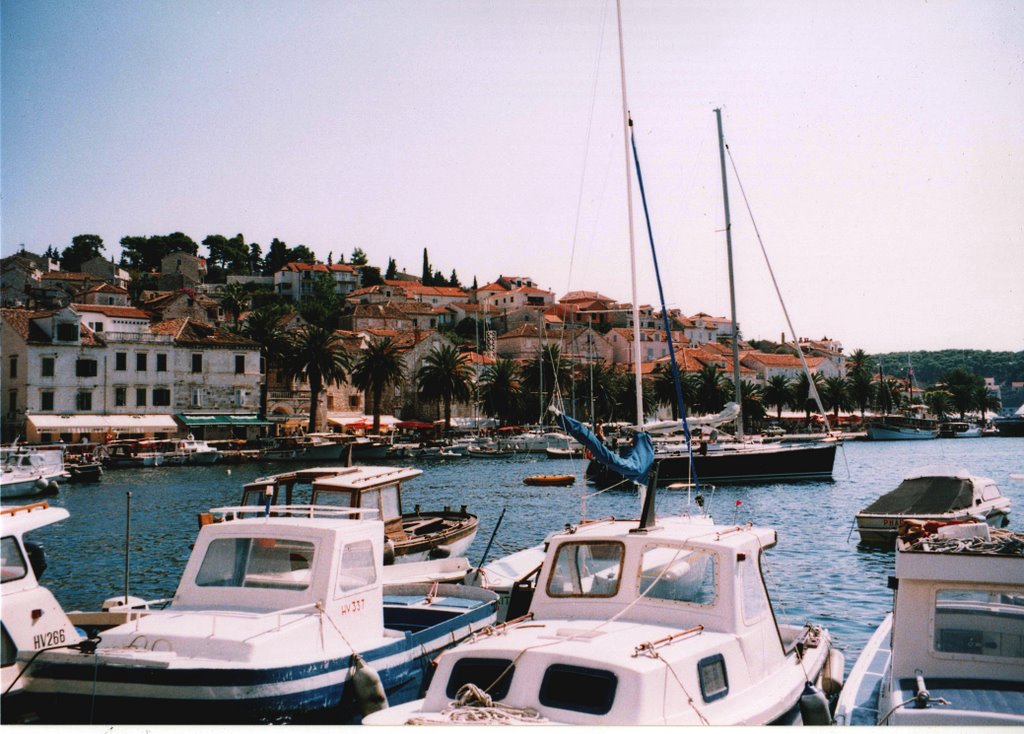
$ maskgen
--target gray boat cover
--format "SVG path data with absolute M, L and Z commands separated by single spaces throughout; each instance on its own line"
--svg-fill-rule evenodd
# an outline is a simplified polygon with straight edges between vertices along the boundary
M 908 515 L 934 515 L 971 507 L 973 500 L 973 486 L 970 480 L 947 476 L 913 478 L 905 480 L 894 490 L 882 496 L 863 510 L 862 514 Z

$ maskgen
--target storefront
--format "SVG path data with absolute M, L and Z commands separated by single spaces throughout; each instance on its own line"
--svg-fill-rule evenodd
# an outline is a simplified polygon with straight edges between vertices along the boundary
M 104 443 L 115 439 L 138 438 L 166 439 L 175 436 L 180 432 L 180 427 L 172 415 L 102 415 L 64 414 L 60 415 L 29 415 L 26 421 L 26 438 L 29 443 L 78 443 L 84 440 L 96 443 Z
M 255 440 L 268 434 L 271 421 L 260 420 L 257 414 L 179 414 L 175 417 L 182 425 L 186 433 L 191 433 L 195 438 L 208 441 L 225 440 Z

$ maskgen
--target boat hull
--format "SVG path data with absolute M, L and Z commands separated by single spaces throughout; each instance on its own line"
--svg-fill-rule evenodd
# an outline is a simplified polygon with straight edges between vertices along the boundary
M 1020 437 L 1024 436 L 1024 418 L 1009 418 L 1007 419 L 996 419 L 994 423 L 998 430 L 998 435 L 1005 437 Z
M 161 665 L 158 657 L 145 662 L 109 661 L 86 655 L 40 658 L 34 665 L 34 676 L 28 693 L 30 705 L 46 723 L 223 724 L 268 723 L 359 723 L 363 710 L 352 679 L 355 664 L 352 655 L 332 656 L 316 649 L 305 663 L 277 666 L 184 659 Z M 382 646 L 359 651 L 364 662 L 379 675 L 389 705 L 410 701 L 423 693 L 434 655 L 493 621 L 496 605 L 492 602 L 427 627 L 420 618 L 403 619 L 403 608 L 395 609 L 388 627 L 405 634 Z
M 901 523 L 907 520 L 914 520 L 924 522 L 946 522 L 972 520 L 978 516 L 978 509 L 970 509 L 959 512 L 936 515 L 872 515 L 858 514 L 856 518 L 857 527 L 862 544 L 894 546 Z M 1005 528 L 1009 523 L 1008 508 L 990 508 L 983 519 L 992 528 Z
M 55 480 L 49 479 L 40 475 L 12 481 L 6 481 L 0 484 L 0 499 L 15 499 L 48 496 L 56 494 L 58 490 L 58 486 Z
M 698 478 L 702 482 L 725 483 L 752 483 L 790 480 L 831 479 L 837 443 L 829 442 L 818 444 L 802 444 L 798 446 L 772 445 L 752 450 L 739 450 L 725 449 L 702 455 L 695 453 L 694 458 Z M 686 454 L 655 457 L 654 469 L 659 486 L 691 481 L 689 458 Z M 587 469 L 587 479 L 599 485 L 606 486 L 623 481 L 621 476 L 592 461 Z
M 869 440 L 922 440 L 935 439 L 938 435 L 938 431 L 934 429 L 928 429 L 909 427 L 901 427 L 881 425 L 869 425 L 867 429 L 867 436 Z

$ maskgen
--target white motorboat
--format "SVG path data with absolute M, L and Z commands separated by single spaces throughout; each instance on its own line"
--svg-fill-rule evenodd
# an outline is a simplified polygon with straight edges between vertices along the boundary
M 857 527 L 862 543 L 894 545 L 900 525 L 907 522 L 926 523 L 942 523 L 954 521 L 983 521 L 994 527 L 1001 528 L 1007 525 L 1011 502 L 1010 498 L 1003 496 L 995 482 L 990 478 L 973 476 L 966 469 L 940 466 L 928 466 L 910 471 L 897 488 L 883 495 L 855 515 Z
M 126 440 L 110 441 L 105 446 L 106 453 L 103 459 L 104 466 L 115 468 L 139 468 L 163 466 L 165 453 L 157 448 L 158 442 L 154 441 Z
M 816 684 L 835 691 L 842 679 L 843 656 L 832 648 L 828 632 L 814 625 L 794 626 L 777 624 L 761 573 L 761 553 L 777 542 L 774 530 L 744 526 L 717 526 L 683 517 L 669 517 L 643 528 L 635 521 L 610 520 L 593 522 L 552 534 L 528 614 L 472 638 L 443 654 L 424 699 L 375 713 L 363 721 L 370 724 L 520 722 L 590 725 L 697 724 L 749 725 L 800 721 L 802 701 L 807 715 L 803 723 L 827 723 L 829 709 L 822 693 L 809 693 Z
M 70 515 L 65 508 L 50 507 L 45 501 L 23 506 L 3 508 L 0 512 L 0 576 L 2 596 L 3 665 L 0 669 L 3 703 L 3 723 L 17 722 L 26 712 L 22 694 L 30 678 L 28 667 L 31 656 L 44 649 L 75 644 L 82 638 L 50 591 L 39 583 L 46 564 L 41 546 L 25 539 L 25 535 L 37 529 L 66 519 Z
M 171 449 L 164 457 L 164 464 L 178 464 L 208 466 L 217 462 L 220 458 L 220 451 L 215 448 L 205 441 L 199 440 L 190 435 L 186 438 L 180 438 L 171 442 Z
M 498 449 L 514 452 L 518 454 L 525 453 L 546 453 L 548 448 L 563 449 L 580 445 L 566 433 L 555 431 L 531 431 L 516 435 L 500 438 L 498 442 Z
M 202 526 L 174 596 L 162 610 L 151 607 L 90 641 L 90 651 L 61 649 L 44 652 L 35 659 L 27 694 L 44 721 L 80 723 L 226 723 L 308 721 L 352 722 L 375 707 L 407 701 L 419 695 L 430 660 L 442 650 L 495 621 L 496 595 L 485 590 L 445 584 L 383 584 L 384 525 L 372 510 L 306 505 L 272 507 L 226 507 L 210 511 L 221 520 Z
M 897 545 L 894 605 L 857 659 L 836 705 L 836 723 L 848 725 L 901 725 L 973 727 L 984 726 L 1024 726 L 1024 685 L 1021 673 L 1024 668 L 1024 533 L 992 529 L 983 523 L 943 526 L 930 536 L 913 541 L 899 540 Z
M 978 425 L 963 421 L 943 422 L 939 428 L 939 438 L 977 438 L 983 436 L 982 428 Z
M 58 479 L 69 477 L 63 466 L 63 455 L 61 451 L 39 451 L 21 447 L 4 449 L 0 470 L 0 498 L 7 499 L 28 498 L 55 494 L 59 489 Z

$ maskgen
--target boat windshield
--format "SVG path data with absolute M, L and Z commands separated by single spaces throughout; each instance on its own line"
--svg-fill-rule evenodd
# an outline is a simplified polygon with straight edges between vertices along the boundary
M 624 547 L 620 542 L 598 542 L 570 542 L 562 544 L 558 549 L 547 587 L 548 594 L 553 597 L 610 597 L 617 594 L 622 574 Z
M 1007 588 L 1005 592 L 967 589 L 939 589 L 935 597 L 935 619 L 933 644 L 936 652 L 960 655 L 1008 658 L 1024 660 L 1024 600 Z
M 197 586 L 247 587 L 296 590 L 302 590 L 309 586 L 315 547 L 310 542 L 268 537 L 243 537 L 239 538 L 222 538 L 213 540 L 207 550 L 196 579 Z
M 0 579 L 3 583 L 20 579 L 27 575 L 27 566 L 14 536 L 6 536 L 0 542 Z
M 715 556 L 711 552 L 677 547 L 652 545 L 644 547 L 640 573 L 640 593 L 650 599 L 659 599 L 703 605 L 712 605 L 715 600 Z

